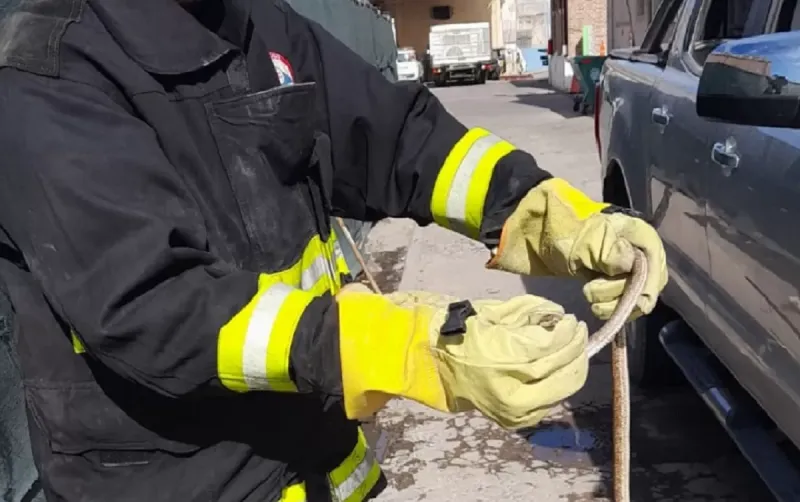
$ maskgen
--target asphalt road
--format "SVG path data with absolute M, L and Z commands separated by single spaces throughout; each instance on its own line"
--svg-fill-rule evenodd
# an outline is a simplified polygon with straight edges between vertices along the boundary
M 436 501 L 534 501 L 538 502 L 608 500 L 610 465 L 610 364 L 606 353 L 593 362 L 587 387 L 553 411 L 543 424 L 526 437 L 507 433 L 478 415 L 442 415 L 410 402 L 396 401 L 380 414 L 378 421 L 387 433 L 385 467 L 391 486 L 380 499 L 385 502 Z M 652 396 L 634 392 L 632 438 L 633 501 L 704 501 L 769 502 L 770 495 L 699 399 L 687 389 L 678 387 Z M 488 254 L 482 246 L 433 225 L 422 229 L 405 220 L 386 220 L 374 229 L 367 244 L 371 263 L 383 290 L 426 289 L 467 298 L 505 298 L 527 292 L 552 298 L 589 323 L 590 330 L 597 326 L 580 292 L 580 284 L 556 279 L 526 279 L 482 268 Z M 540 165 L 594 196 L 600 197 L 599 169 L 590 118 L 572 113 L 570 99 L 537 83 L 519 84 L 492 82 L 485 85 L 434 89 L 450 111 L 469 126 L 483 126 L 535 155 Z

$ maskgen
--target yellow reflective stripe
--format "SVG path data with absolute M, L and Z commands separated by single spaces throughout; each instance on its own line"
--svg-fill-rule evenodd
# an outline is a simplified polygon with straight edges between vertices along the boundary
M 336 294 L 342 286 L 342 275 L 346 275 L 350 274 L 350 270 L 347 264 L 342 250 L 336 234 L 333 231 L 328 241 L 325 245 L 325 253 L 328 259 L 331 281 L 331 293 Z
M 351 273 L 346 261 L 341 247 L 338 241 L 334 241 L 333 254 L 334 261 L 336 265 L 337 272 L 340 274 L 344 274 L 346 275 Z
M 495 167 L 500 160 L 516 148 L 508 142 L 495 137 L 496 142 L 486 149 L 485 153 L 479 159 L 466 185 L 465 206 L 459 207 L 455 210 L 464 210 L 464 221 L 469 232 L 464 235 L 477 239 L 482 221 L 485 200 Z M 455 184 L 451 192 L 456 190 Z
M 280 502 L 306 502 L 306 492 L 304 483 L 298 483 L 296 484 L 290 485 L 284 488 L 282 491 Z
M 319 283 L 321 279 L 328 277 L 329 273 L 329 269 L 328 258 L 323 253 L 314 259 L 301 273 L 300 288 L 304 290 L 318 292 L 316 291 L 320 288 Z M 327 284 L 323 284 L 322 290 L 317 293 L 319 294 L 324 293 L 327 289 Z
M 337 244 L 336 235 L 332 234 L 326 243 L 317 235 L 310 240 L 299 260 L 290 267 L 279 272 L 259 275 L 258 292 L 249 303 L 220 330 L 218 345 L 218 375 L 224 386 L 236 391 L 269 390 L 295 393 L 296 388 L 289 376 L 289 353 L 295 329 L 304 310 L 314 297 L 330 292 L 335 293 L 341 287 L 340 268 L 335 257 Z
M 477 239 L 482 219 L 485 199 L 494 168 L 500 159 L 515 149 L 511 144 L 481 128 L 474 128 L 467 132 L 463 138 L 454 146 L 447 158 L 436 180 L 431 201 L 431 211 L 434 219 L 439 225 Z
M 78 337 L 74 330 L 71 330 L 70 333 L 73 349 L 75 354 L 84 354 L 86 351 L 85 347 L 81 341 Z
M 356 446 L 342 463 L 329 474 L 331 484 L 336 500 L 342 502 L 362 502 L 378 481 L 380 477 L 380 467 L 369 448 L 368 443 L 360 427 Z
M 332 496 L 334 502 L 363 502 L 380 479 L 381 471 L 378 462 L 374 459 L 362 430 L 359 427 L 357 443 L 355 447 L 344 461 L 328 475 Z M 283 488 L 280 500 L 282 502 L 305 502 L 307 495 L 304 483 L 297 483 Z
M 218 373 L 222 384 L 234 391 L 270 390 L 288 392 L 295 392 L 296 388 L 289 375 L 289 353 L 293 336 L 302 313 L 315 296 L 309 292 L 300 290 L 279 281 L 279 275 L 262 274 L 259 278 L 258 291 L 252 300 L 221 329 L 218 344 Z
M 489 132 L 481 128 L 473 128 L 468 131 L 453 147 L 447 157 L 438 175 L 435 183 L 431 201 L 431 211 L 435 222 L 441 226 L 449 229 L 449 222 L 447 218 L 447 206 L 451 186 L 458 170 L 465 156 L 476 141 L 482 137 L 487 136 Z

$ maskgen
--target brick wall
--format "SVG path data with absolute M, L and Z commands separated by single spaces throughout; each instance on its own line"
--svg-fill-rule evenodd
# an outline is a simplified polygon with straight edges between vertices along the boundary
M 607 23 L 608 19 L 607 0 L 567 0 L 567 34 L 568 56 L 573 56 L 580 53 L 582 44 L 583 26 L 587 25 L 591 26 L 591 36 L 590 54 L 598 54 L 602 45 L 608 48 L 607 35 Z
M 411 46 L 416 49 L 418 56 L 424 53 L 427 45 L 430 26 L 434 24 L 447 23 L 491 22 L 491 3 L 486 0 L 398 0 L 386 3 L 386 8 L 395 19 L 397 35 L 397 43 L 399 47 Z M 446 21 L 438 21 L 430 18 L 430 8 L 436 5 L 450 5 L 453 11 L 451 20 Z

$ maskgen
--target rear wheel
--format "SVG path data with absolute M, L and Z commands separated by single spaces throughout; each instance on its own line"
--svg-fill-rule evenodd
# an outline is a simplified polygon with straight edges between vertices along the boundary
M 630 382 L 643 390 L 676 384 L 683 381 L 680 371 L 661 344 L 658 336 L 660 331 L 665 325 L 680 317 L 671 309 L 660 301 L 651 313 L 626 324 L 624 330 L 627 342 Z M 630 201 L 620 167 L 615 164 L 609 167 L 603 186 L 603 200 L 621 207 L 630 208 Z
M 651 314 L 627 323 L 624 329 L 627 341 L 630 382 L 641 389 L 652 389 L 675 384 L 681 381 L 680 372 L 658 339 L 659 332 L 667 323 L 679 317 L 668 307 L 659 302 Z

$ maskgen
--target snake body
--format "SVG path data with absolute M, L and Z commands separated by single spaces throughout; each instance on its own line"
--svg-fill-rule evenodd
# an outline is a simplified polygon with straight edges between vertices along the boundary
M 625 332 L 622 328 L 636 307 L 637 301 L 643 291 L 648 274 L 647 262 L 643 253 L 636 249 L 630 281 L 614 312 L 602 327 L 590 336 L 587 347 L 588 358 L 592 358 L 606 346 L 611 345 L 612 392 L 613 414 L 612 431 L 613 443 L 612 484 L 614 502 L 630 502 L 630 386 Z
M 613 498 L 614 502 L 630 502 L 630 384 L 629 380 L 626 338 L 623 327 L 636 307 L 638 299 L 643 291 L 648 274 L 647 263 L 644 253 L 636 248 L 630 281 L 614 312 L 601 328 L 590 335 L 586 350 L 589 358 L 593 357 L 605 347 L 611 344 L 612 365 L 612 387 L 613 419 L 612 424 L 613 452 L 613 476 L 612 480 Z M 345 237 L 353 251 L 374 291 L 380 292 L 378 285 L 369 271 L 362 255 L 343 221 L 337 218 Z

